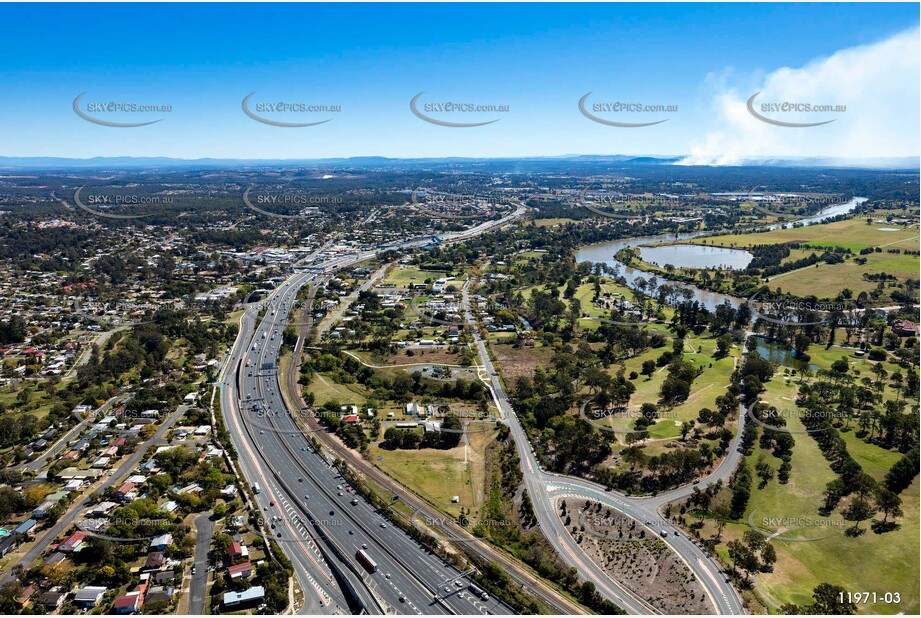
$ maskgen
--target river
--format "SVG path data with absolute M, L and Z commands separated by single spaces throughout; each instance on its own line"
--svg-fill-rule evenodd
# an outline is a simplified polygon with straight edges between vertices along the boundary
M 629 247 L 638 247 L 666 241 L 672 242 L 691 239 L 712 234 L 712 230 L 675 234 L 666 234 L 615 240 L 583 246 L 577 251 L 576 258 L 577 262 L 586 261 L 604 263 L 613 268 L 617 268 L 620 274 L 626 278 L 628 284 L 632 285 L 636 279 L 641 277 L 647 279 L 655 275 L 660 281 L 665 282 L 665 278 L 660 275 L 627 266 L 614 257 L 620 250 Z M 850 212 L 868 199 L 861 197 L 855 197 L 846 203 L 829 206 L 810 217 L 787 223 L 764 226 L 760 231 L 767 231 L 791 227 L 795 224 L 811 225 Z M 736 308 L 746 300 L 724 294 L 701 289 L 692 285 L 669 281 L 669 285 L 677 285 L 691 290 L 696 300 L 711 310 L 726 301 Z M 704 246 L 682 245 L 697 247 L 700 251 L 700 255 L 704 256 Z

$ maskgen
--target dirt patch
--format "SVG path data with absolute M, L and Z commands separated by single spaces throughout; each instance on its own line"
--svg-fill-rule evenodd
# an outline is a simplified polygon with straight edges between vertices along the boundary
M 495 357 L 495 365 L 501 368 L 501 374 L 507 390 L 514 393 L 517 378 L 521 376 L 533 377 L 534 369 L 539 365 L 547 366 L 553 354 L 553 349 L 542 347 L 524 347 L 518 348 L 513 345 L 503 344 L 494 344 L 489 347 Z
M 615 581 L 644 598 L 664 614 L 712 614 L 714 610 L 701 585 L 685 563 L 660 539 L 634 520 L 597 502 L 568 500 L 558 503 L 558 513 L 570 533 L 590 559 L 606 571 Z

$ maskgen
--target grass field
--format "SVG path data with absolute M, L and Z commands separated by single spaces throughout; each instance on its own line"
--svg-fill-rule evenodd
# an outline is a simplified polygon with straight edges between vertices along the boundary
M 682 423 L 696 418 L 700 409 L 704 407 L 715 408 L 715 398 L 725 392 L 725 387 L 730 383 L 736 357 L 740 354 L 740 349 L 736 346 L 728 357 L 715 360 L 716 339 L 705 334 L 699 337 L 690 332 L 685 339 L 684 357 L 696 367 L 705 369 L 694 382 L 689 399 L 669 410 L 661 410 L 659 421 L 649 427 L 650 441 L 647 446 L 648 455 L 660 452 L 663 446 L 654 442 L 680 437 Z M 628 405 L 629 414 L 608 417 L 593 421 L 594 425 L 607 427 L 617 432 L 632 431 L 637 411 L 643 402 L 658 402 L 661 386 L 667 375 L 665 367 L 658 367 L 650 379 L 642 375 L 633 382 L 636 389 Z M 592 284 L 583 284 L 577 291 L 575 297 L 580 299 L 583 317 L 578 326 L 586 330 L 596 330 L 600 324 L 599 319 L 607 312 L 593 303 L 594 291 Z M 639 355 L 624 362 L 626 376 L 634 371 L 639 375 L 644 361 L 657 359 L 664 352 L 671 349 L 670 344 L 657 349 L 648 349 Z M 612 301 L 624 296 L 629 302 L 634 300 L 633 291 L 605 279 L 601 287 L 602 295 L 609 294 Z M 670 341 L 673 336 L 667 325 L 662 323 L 641 323 L 641 327 L 650 331 L 656 330 L 662 332 Z M 665 320 L 670 319 L 672 311 L 665 309 Z M 611 367 L 612 374 L 618 370 L 619 366 Z M 617 434 L 621 438 L 626 434 Z
M 837 246 L 848 248 L 855 253 L 866 247 L 916 248 L 919 234 L 918 227 L 897 226 L 886 224 L 867 224 L 865 219 L 851 219 L 796 228 L 782 229 L 758 233 L 697 238 L 687 242 L 728 247 L 746 247 L 754 245 L 796 242 L 828 247 Z M 885 227 L 898 227 L 900 231 L 880 231 Z
M 866 255 L 866 264 L 860 265 L 851 259 L 839 264 L 830 265 L 823 263 L 773 276 L 769 280 L 769 286 L 803 297 L 812 295 L 822 298 L 835 297 L 843 289 L 848 288 L 856 295 L 863 291 L 872 291 L 877 284 L 863 279 L 863 275 L 886 273 L 903 280 L 917 277 L 920 262 L 918 256 L 886 253 L 886 249 L 917 249 L 919 234 L 918 227 L 875 223 L 868 225 L 862 217 L 837 222 L 747 234 L 695 238 L 690 243 L 735 248 L 746 248 L 754 245 L 798 242 L 820 247 L 845 247 L 855 254 L 868 247 L 881 247 L 884 251 Z M 798 249 L 791 251 L 791 255 L 782 262 L 789 262 L 819 251 Z M 895 228 L 897 231 L 884 231 L 880 228 Z
M 545 219 L 535 219 L 534 224 L 539 227 L 552 227 L 569 223 L 575 223 L 577 220 L 566 218 L 547 218 Z
M 805 433 L 795 433 L 790 482 L 782 486 L 775 477 L 763 488 L 754 487 L 745 516 L 738 522 L 729 523 L 724 530 L 719 553 L 726 560 L 725 544 L 749 529 L 749 517 L 758 528 L 778 536 L 772 540 L 778 559 L 772 572 L 756 574 L 756 589 L 774 613 L 785 603 L 808 604 L 815 585 L 826 582 L 842 586 L 847 590 L 875 592 L 880 596 L 886 592 L 900 592 L 903 603 L 899 606 L 882 604 L 859 606 L 860 613 L 917 613 L 919 607 L 918 584 L 919 572 L 916 548 L 919 543 L 919 479 L 901 494 L 904 516 L 898 520 L 901 525 L 897 530 L 879 535 L 870 530 L 869 522 L 863 522 L 864 534 L 856 538 L 845 536 L 843 531 L 852 524 L 844 521 L 839 508 L 826 518 L 818 514 L 825 484 L 837 477 L 820 451 L 814 438 Z M 879 480 L 901 455 L 864 442 L 851 431 L 842 432 L 849 451 L 868 474 Z M 761 400 L 779 408 L 793 407 L 800 376 L 785 375 L 781 369 L 766 385 Z M 840 348 L 816 349 L 812 361 L 826 367 L 843 354 Z M 757 445 L 747 460 L 752 470 L 761 455 L 776 470 L 781 462 L 768 451 L 762 451 Z M 801 431 L 805 428 L 796 415 L 786 416 L 790 430 Z M 851 358 L 852 366 L 868 372 L 869 361 Z M 704 536 L 715 534 L 715 525 L 709 521 L 704 528 Z
M 470 523 L 475 523 L 485 499 L 485 455 L 487 446 L 496 439 L 492 424 L 472 422 L 469 426 L 471 430 L 467 435 L 469 446 L 462 444 L 451 450 L 428 449 L 408 450 L 384 450 L 374 443 L 370 448 L 371 458 L 375 465 L 443 511 L 453 516 L 459 515 L 461 507 L 471 512 Z M 454 495 L 461 499 L 457 504 L 450 501 Z
M 433 280 L 451 275 L 452 273 L 438 271 L 422 270 L 414 266 L 403 265 L 393 269 L 385 276 L 381 282 L 382 285 L 395 285 L 399 287 L 406 287 L 412 284 L 420 284 L 429 279 Z
M 349 404 L 364 405 L 367 399 L 361 386 L 356 384 L 346 385 L 338 384 L 328 377 L 318 373 L 311 382 L 307 390 L 315 395 L 315 406 L 321 406 L 328 401 L 335 400 L 344 405 Z
M 737 347 L 726 357 L 718 360 L 713 357 L 715 339 L 707 337 L 696 337 L 689 335 L 685 340 L 684 358 L 695 366 L 704 368 L 703 373 L 694 380 L 689 398 L 673 408 L 659 408 L 659 420 L 648 428 L 650 438 L 645 450 L 647 456 L 660 453 L 669 439 L 680 438 L 682 422 L 696 419 L 701 408 L 716 409 L 715 399 L 724 393 L 730 383 L 734 364 L 734 357 L 741 352 Z M 593 422 L 597 425 L 605 425 L 617 431 L 632 430 L 637 412 L 642 402 L 659 402 L 661 386 L 667 375 L 666 367 L 657 368 L 651 379 L 641 376 L 632 382 L 637 387 L 628 405 L 629 414 L 619 416 L 611 416 Z M 632 371 L 640 372 L 643 361 L 654 360 L 671 347 L 667 346 L 662 348 L 647 350 L 643 354 L 625 361 L 627 376 Z M 618 438 L 623 444 L 626 434 L 618 433 Z
M 905 614 L 917 614 L 919 609 L 917 548 L 919 544 L 919 514 L 917 497 L 920 489 L 918 478 L 902 495 L 904 516 L 900 520 L 900 529 L 880 535 L 868 530 L 862 536 L 854 538 L 844 536 L 842 527 L 822 530 L 827 537 L 811 542 L 774 541 L 778 559 L 773 572 L 757 575 L 757 586 L 764 596 L 780 605 L 789 602 L 800 604 L 809 602 L 812 589 L 820 583 L 827 582 L 842 586 L 847 590 L 876 592 L 879 597 L 886 592 L 899 592 L 903 602 L 897 606 L 881 603 L 858 606 L 860 613 Z M 760 505 L 763 501 L 759 494 L 771 494 L 763 491 L 755 494 L 751 503 Z M 733 524 L 733 528 L 744 530 L 744 524 Z M 788 494 L 780 491 L 781 499 Z M 789 507 L 778 507 L 789 512 Z M 791 496 L 787 500 L 797 500 Z M 862 527 L 869 528 L 866 522 Z
M 875 274 L 886 273 L 895 276 L 901 280 L 913 277 L 917 278 L 919 267 L 919 256 L 889 254 L 885 253 L 874 253 L 866 256 L 867 262 L 861 266 L 852 260 L 836 264 L 820 263 L 816 265 L 780 274 L 770 278 L 768 285 L 773 289 L 778 288 L 801 297 L 813 295 L 820 298 L 828 298 L 836 296 L 843 289 L 848 288 L 856 295 L 863 291 L 869 292 L 877 287 L 877 282 L 863 280 L 863 274 Z
M 0 389 L 0 403 L 6 411 L 2 414 L 12 414 L 16 416 L 23 414 L 29 414 L 34 416 L 38 419 L 44 418 L 50 410 L 53 403 L 52 399 L 44 389 L 42 384 L 26 380 L 18 387 L 5 386 Z M 17 406 L 17 398 L 22 390 L 27 392 L 28 402 L 21 406 Z

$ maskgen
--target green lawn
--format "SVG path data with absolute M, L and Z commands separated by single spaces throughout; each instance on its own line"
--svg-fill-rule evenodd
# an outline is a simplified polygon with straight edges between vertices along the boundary
M 875 224 L 867 225 L 865 219 L 854 218 L 847 220 L 801 227 L 775 230 L 757 233 L 697 238 L 688 242 L 729 247 L 746 247 L 754 245 L 796 242 L 819 246 L 839 246 L 851 249 L 855 254 L 865 247 L 887 246 L 910 248 L 912 243 L 916 246 L 919 232 L 917 227 L 909 227 L 884 224 Z M 880 231 L 884 227 L 898 227 L 900 231 Z
M 764 597 L 778 605 L 786 603 L 804 604 L 810 602 L 812 589 L 821 582 L 834 583 L 852 591 L 899 592 L 904 600 L 901 606 L 872 605 L 860 607 L 861 613 L 916 613 L 918 609 L 918 559 L 917 548 L 919 544 L 918 479 L 902 493 L 904 515 L 897 530 L 880 535 L 870 531 L 870 521 L 861 525 L 867 532 L 856 538 L 845 536 L 843 531 L 852 524 L 844 521 L 839 508 L 828 517 L 822 517 L 818 512 L 825 484 L 836 478 L 813 438 L 806 433 L 795 433 L 790 482 L 783 486 L 774 478 L 762 489 L 757 489 L 758 477 L 745 515 L 741 521 L 727 526 L 724 542 L 740 536 L 748 527 L 748 517 L 762 530 L 780 534 L 772 541 L 779 556 L 772 573 L 757 574 L 757 588 Z M 879 480 L 901 455 L 864 442 L 851 432 L 841 432 L 850 452 L 868 474 Z M 778 373 L 767 384 L 761 400 L 780 408 L 793 408 L 799 379 Z M 747 460 L 752 470 L 761 454 L 776 471 L 781 461 L 757 447 Z M 841 356 L 834 350 L 824 351 L 812 357 L 822 365 Z M 787 422 L 792 430 L 801 431 L 805 428 L 795 415 L 788 415 Z M 859 366 L 869 361 L 853 359 Z M 810 541 L 794 541 L 800 538 L 817 539 Z
M 388 273 L 381 282 L 382 285 L 395 285 L 399 287 L 405 287 L 411 284 L 419 284 L 423 283 L 428 279 L 433 280 L 451 275 L 452 273 L 438 271 L 422 270 L 414 266 L 410 266 L 406 265 L 395 268 Z
M 826 581 L 841 586 L 848 590 L 874 592 L 879 596 L 886 592 L 899 592 L 902 599 L 901 605 L 888 605 L 881 603 L 859 606 L 860 613 L 904 614 L 917 614 L 919 609 L 919 566 L 918 556 L 920 519 L 918 506 L 919 480 L 915 479 L 914 483 L 902 493 L 904 515 L 899 521 L 900 529 L 880 535 L 868 530 L 862 536 L 855 538 L 847 537 L 836 529 L 826 530 L 828 537 L 812 542 L 774 542 L 778 560 L 772 573 L 759 574 L 757 578 L 758 588 L 776 603 L 809 603 L 813 587 Z M 862 527 L 869 528 L 865 522 Z
M 357 384 L 347 385 L 342 385 L 335 382 L 329 377 L 322 374 L 317 374 L 309 385 L 308 390 L 314 394 L 316 406 L 321 406 L 328 401 L 335 400 L 344 405 L 348 404 L 363 405 L 366 401 L 363 387 Z
M 798 242 L 813 245 L 816 249 L 794 250 L 784 262 L 821 252 L 821 247 L 841 247 L 849 249 L 855 254 L 868 247 L 881 247 L 884 251 L 866 255 L 866 264 L 856 264 L 853 258 L 839 264 L 820 264 L 770 277 L 769 285 L 772 289 L 779 288 L 800 297 L 814 295 L 820 298 L 833 298 L 844 288 L 850 289 L 855 296 L 862 291 L 872 291 L 877 283 L 863 280 L 863 275 L 887 273 L 900 279 L 917 278 L 920 263 L 918 255 L 888 254 L 885 249 L 917 249 L 919 232 L 917 226 L 901 226 L 874 223 L 868 226 L 862 217 L 847 220 L 803 227 L 748 234 L 715 236 L 698 238 L 687 242 L 733 248 L 746 248 L 754 245 Z M 879 228 L 897 228 L 897 231 L 883 231 Z
M 878 481 L 882 481 L 889 469 L 903 456 L 899 452 L 884 449 L 873 444 L 869 444 L 854 434 L 855 428 L 852 424 L 852 431 L 840 432 L 847 445 L 848 451 L 861 466 L 865 472 Z
M 471 432 L 467 434 L 471 445 L 465 449 L 463 444 L 451 450 L 427 449 L 405 450 L 385 450 L 373 443 L 369 449 L 373 463 L 391 476 L 417 493 L 441 510 L 453 516 L 459 515 L 461 507 L 472 513 L 471 521 L 475 521 L 484 500 L 485 468 L 485 455 L 487 447 L 495 439 L 495 432 L 491 430 L 491 423 L 470 423 Z M 452 503 L 452 496 L 459 496 L 459 502 Z
M 684 358 L 696 367 L 703 367 L 703 373 L 694 380 L 690 395 L 686 401 L 670 409 L 660 408 L 660 420 L 649 428 L 650 439 L 657 440 L 680 437 L 682 422 L 696 419 L 701 408 L 716 408 L 715 399 L 722 394 L 730 383 L 734 364 L 734 357 L 739 355 L 740 351 L 737 345 L 728 357 L 720 359 L 714 359 L 715 339 L 707 336 L 697 337 L 690 333 L 685 339 Z M 628 405 L 630 415 L 610 416 L 594 422 L 600 425 L 606 425 L 617 431 L 632 430 L 636 413 L 643 402 L 658 402 L 660 398 L 660 389 L 667 375 L 667 367 L 657 367 L 650 380 L 641 374 L 633 383 L 636 389 Z M 644 361 L 657 359 L 663 352 L 671 350 L 671 345 L 656 349 L 650 349 L 635 357 L 625 361 L 626 375 L 633 371 L 640 373 Z M 618 369 L 614 365 L 612 373 Z M 655 328 L 664 328 L 661 324 Z

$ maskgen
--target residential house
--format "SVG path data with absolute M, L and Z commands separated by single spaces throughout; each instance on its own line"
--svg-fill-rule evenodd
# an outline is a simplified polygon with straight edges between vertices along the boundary
M 54 591 L 50 591 L 41 594 L 36 602 L 36 604 L 44 607 L 47 612 L 50 612 L 59 609 L 63 604 L 66 598 L 66 593 Z
M 232 562 L 248 557 L 249 553 L 247 547 L 238 541 L 233 541 L 227 545 L 227 551 L 228 557 Z
M 151 551 L 164 552 L 168 546 L 172 544 L 173 538 L 169 532 L 155 537 L 150 541 L 149 548 Z
M 101 602 L 108 588 L 101 586 L 86 586 L 76 592 L 74 596 L 74 604 L 85 609 L 89 609 L 98 606 Z
M 165 554 L 161 551 L 155 551 L 149 553 L 144 565 L 139 569 L 143 572 L 152 571 L 160 571 L 166 562 Z
M 256 586 L 243 591 L 234 591 L 228 592 L 223 595 L 223 604 L 225 608 L 229 608 L 254 604 L 262 602 L 264 598 L 265 591 L 262 586 Z
M 133 614 L 139 611 L 141 604 L 141 592 L 135 591 L 119 597 L 114 601 L 113 610 L 115 614 Z
M 86 533 L 82 531 L 77 531 L 72 534 L 59 545 L 56 547 L 57 551 L 68 553 L 76 553 L 80 551 L 84 548 L 84 542 L 86 535 Z
M 155 584 L 163 584 L 171 582 L 175 579 L 176 575 L 175 571 L 171 569 L 165 569 L 167 570 L 158 571 L 152 574 L 152 578 Z
M 135 484 L 127 481 L 117 488 L 115 492 L 116 497 L 123 501 L 130 499 L 129 496 L 133 494 L 135 489 Z
M 252 576 L 253 570 L 251 562 L 247 561 L 246 562 L 228 567 L 227 571 L 230 578 L 232 579 L 248 578 Z
M 148 589 L 144 599 L 144 606 L 156 602 L 172 602 L 174 594 L 174 588 L 171 586 L 153 586 Z

